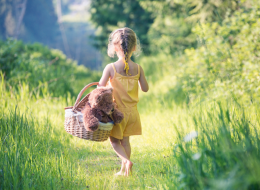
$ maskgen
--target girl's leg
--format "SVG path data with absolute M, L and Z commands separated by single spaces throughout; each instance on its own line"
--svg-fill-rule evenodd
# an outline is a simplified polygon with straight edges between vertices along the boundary
M 131 148 L 129 140 L 129 136 L 126 137 L 123 137 L 122 141 L 121 139 L 121 144 L 124 148 L 127 155 L 130 161 L 131 153 Z M 120 173 L 121 172 L 122 174 L 125 168 L 126 167 L 124 163 L 122 161 L 122 165 Z M 126 176 L 126 173 L 125 174 Z
M 123 146 L 128 157 L 130 160 L 131 152 L 131 148 L 129 140 L 129 136 L 127 137 L 123 137 L 122 141 L 121 139 L 120 141 L 122 146 Z M 121 170 L 115 175 L 126 175 L 124 174 L 125 168 L 125 164 L 122 160 Z
M 130 160 L 124 148 L 121 144 L 120 140 L 113 137 L 110 137 L 110 141 L 113 148 L 117 154 L 122 160 L 122 161 L 125 166 L 125 175 L 128 176 L 133 164 Z
M 129 138 L 129 136 L 125 136 L 127 137 L 123 137 L 123 139 L 121 141 L 121 145 L 123 146 L 128 157 L 130 160 L 131 152 L 131 148 Z

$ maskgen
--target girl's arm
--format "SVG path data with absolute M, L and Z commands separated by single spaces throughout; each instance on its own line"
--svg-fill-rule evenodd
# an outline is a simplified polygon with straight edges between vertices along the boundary
M 110 75 L 111 77 L 111 73 L 110 69 L 111 71 L 110 67 L 111 67 L 109 63 L 104 69 L 103 72 L 102 76 L 99 82 L 99 86 L 98 84 L 99 88 L 101 86 L 106 86 L 107 83 L 109 79 Z
M 143 70 L 141 66 L 140 67 L 140 74 L 139 83 L 140 87 L 143 92 L 147 92 L 149 90 L 149 86 L 145 77 L 144 71 Z

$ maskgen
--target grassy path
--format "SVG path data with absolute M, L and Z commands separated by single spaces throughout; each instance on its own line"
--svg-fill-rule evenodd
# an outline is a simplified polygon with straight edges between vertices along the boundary
M 46 92 L 42 98 L 31 96 L 27 85 L 23 84 L 19 86 L 18 90 L 12 90 L 7 91 L 3 81 L 0 90 L 1 99 L 0 110 L 0 187 L 4 189 L 188 189 L 194 186 L 198 189 L 210 188 L 221 189 L 256 189 L 260 187 L 258 179 L 260 169 L 259 150 L 260 145 L 259 130 L 260 119 L 258 106 L 249 102 L 242 107 L 233 102 L 224 102 L 220 108 L 217 102 L 208 102 L 188 108 L 173 105 L 167 98 L 151 93 L 141 96 L 141 100 L 138 106 L 142 120 L 143 128 L 143 136 L 131 136 L 132 154 L 132 160 L 134 164 L 134 175 L 128 178 L 113 176 L 120 168 L 120 160 L 116 155 L 108 141 L 100 143 L 83 140 L 69 135 L 64 129 L 64 112 L 63 108 L 74 103 L 70 98 L 51 98 Z M 185 136 L 195 130 L 200 134 L 194 141 L 192 135 Z
M 132 150 L 132 160 L 134 164 L 134 171 L 133 176 L 127 179 L 123 177 L 117 177 L 113 175 L 120 169 L 120 159 L 117 157 L 108 141 L 100 143 L 83 140 L 72 136 L 66 133 L 63 126 L 64 118 L 63 108 L 69 105 L 73 105 L 72 100 L 60 98 L 56 99 L 52 98 L 47 95 L 43 98 L 37 98 L 30 96 L 27 85 L 21 85 L 18 91 L 6 91 L 2 82 L 1 91 L 1 122 L 1 139 L 0 156 L 1 160 L 0 171 L 0 182 L 2 187 L 10 188 L 39 189 L 129 189 L 163 189 L 169 181 L 167 174 L 168 168 L 173 168 L 171 159 L 172 149 L 171 141 L 174 135 L 174 128 L 169 128 L 161 127 L 160 120 L 161 114 L 147 113 L 141 113 L 143 125 L 143 136 L 136 136 L 131 138 Z

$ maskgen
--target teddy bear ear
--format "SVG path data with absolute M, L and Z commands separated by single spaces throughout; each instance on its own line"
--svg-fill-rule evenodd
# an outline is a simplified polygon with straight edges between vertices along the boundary
M 102 100 L 102 95 L 104 94 L 99 94 L 96 99 L 94 104 L 95 106 L 99 104 Z
M 98 106 L 101 100 L 101 97 L 99 96 L 95 98 L 96 99 L 92 101 L 94 102 L 90 102 L 91 107 L 94 108 Z

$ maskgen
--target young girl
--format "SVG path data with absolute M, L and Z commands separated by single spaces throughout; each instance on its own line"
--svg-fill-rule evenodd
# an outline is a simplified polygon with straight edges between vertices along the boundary
M 123 175 L 128 176 L 132 168 L 133 164 L 130 160 L 131 148 L 129 140 L 129 136 L 134 135 L 141 135 L 142 133 L 141 124 L 139 114 L 137 110 L 137 104 L 139 100 L 138 95 L 138 82 L 142 91 L 147 92 L 149 88 L 148 84 L 145 77 L 144 72 L 141 66 L 135 63 L 130 59 L 133 52 L 140 48 L 136 35 L 132 29 L 126 27 L 125 28 L 121 28 L 114 31 L 110 34 L 108 48 L 108 54 L 110 57 L 114 57 L 115 51 L 119 59 L 115 62 L 107 65 L 104 70 L 102 77 L 99 82 L 99 86 L 106 86 L 108 79 L 110 84 L 113 88 L 113 92 L 114 100 L 118 107 L 118 109 L 124 113 L 124 120 L 120 124 L 116 124 L 113 128 L 110 135 L 110 141 L 113 148 L 117 154 L 122 160 L 121 170 L 115 175 Z

